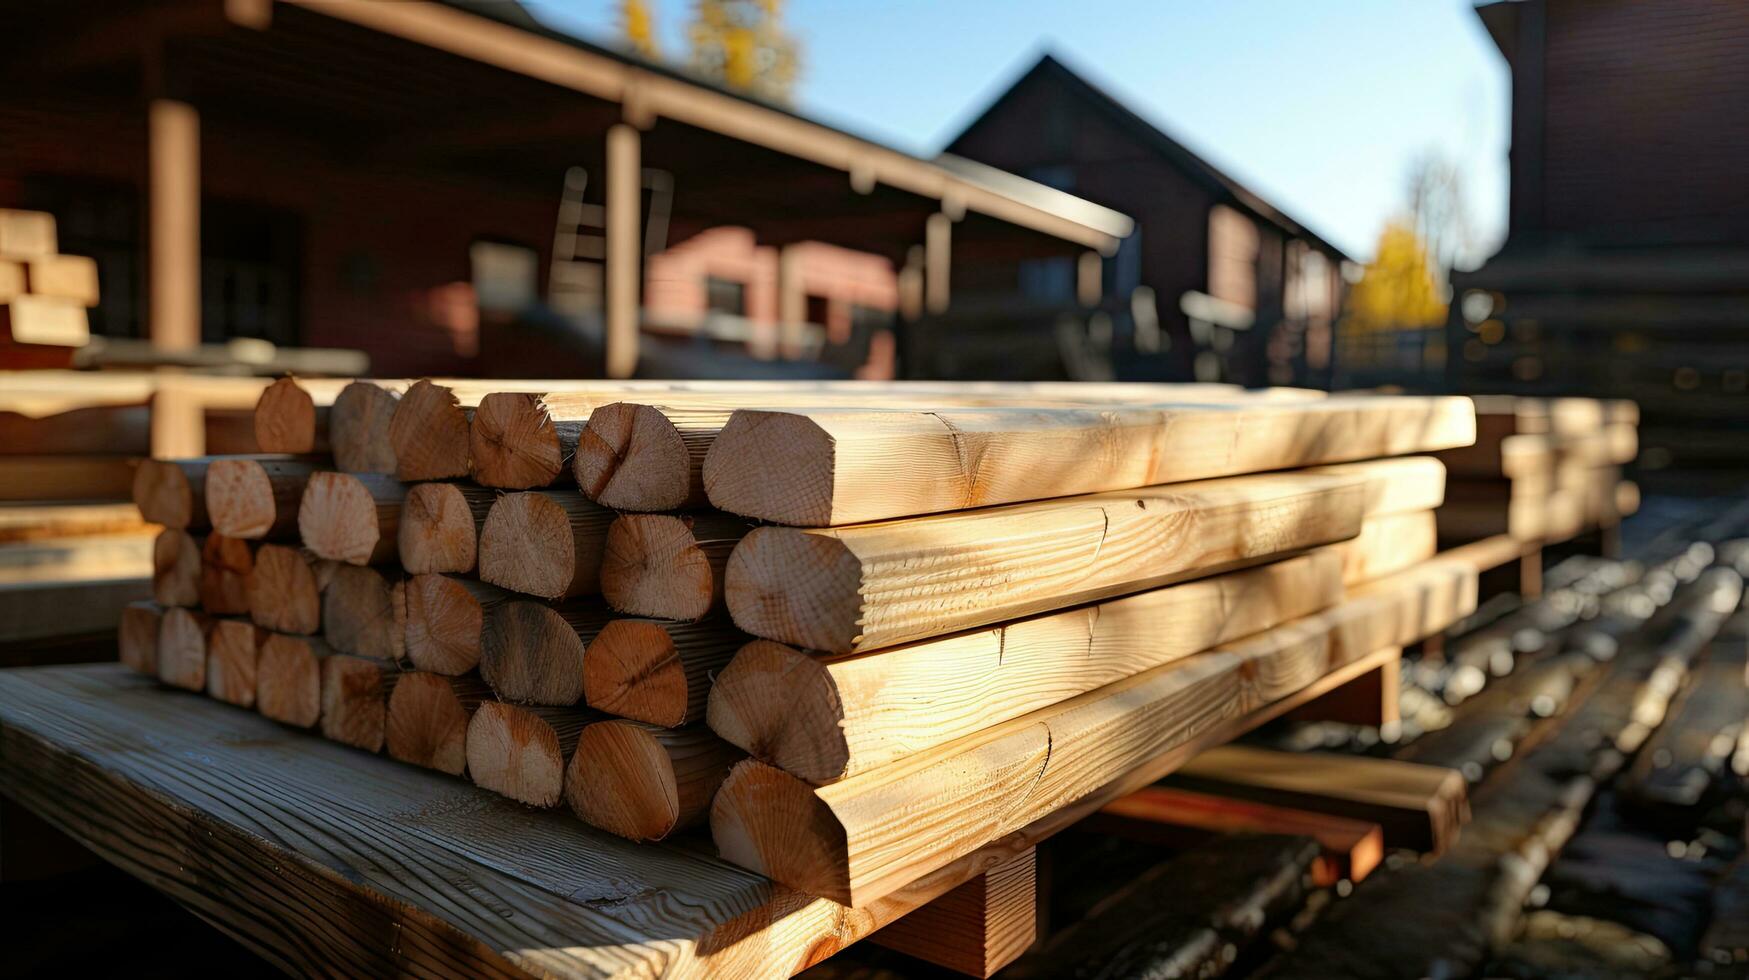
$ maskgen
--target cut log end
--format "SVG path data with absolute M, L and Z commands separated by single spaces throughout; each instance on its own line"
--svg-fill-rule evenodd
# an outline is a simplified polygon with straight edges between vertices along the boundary
M 356 565 L 368 565 L 377 551 L 381 536 L 376 502 L 361 480 L 347 473 L 324 472 L 311 475 L 299 507 L 298 524 L 304 544 L 319 556 Z
M 212 698 L 246 708 L 252 708 L 256 702 L 259 647 L 265 633 L 250 622 L 242 620 L 218 620 L 210 632 L 206 677 L 206 691 Z
M 659 623 L 635 620 L 616 620 L 607 624 L 588 646 L 585 653 L 583 686 L 590 707 L 612 714 L 667 727 L 684 724 L 688 700 L 688 679 L 673 638 Z
M 258 653 L 256 705 L 261 714 L 280 722 L 304 728 L 312 727 L 319 721 L 321 710 L 321 677 L 320 662 L 329 652 L 325 644 L 311 637 L 271 634 L 262 643 Z
M 200 612 L 182 608 L 173 608 L 166 611 L 161 621 L 157 647 L 157 676 L 165 684 L 198 692 L 205 690 L 209 633 L 213 622 Z
M 398 530 L 398 551 L 404 568 L 411 574 L 438 573 L 465 573 L 475 570 L 479 524 L 467 492 L 457 485 L 444 483 L 424 483 L 410 489 L 405 500 Z
M 862 607 L 860 601 L 862 570 L 859 560 L 841 540 L 831 534 L 768 526 L 751 531 L 734 550 L 726 567 L 725 601 L 736 624 L 750 634 L 836 654 L 852 652 L 861 638 Z
M 310 558 L 296 548 L 284 545 L 264 544 L 256 551 L 246 585 L 249 616 L 257 625 L 279 632 L 298 634 L 314 634 L 321 629 L 321 589 L 316 569 L 312 567 Z
M 823 801 L 802 781 L 770 765 L 749 759 L 736 763 L 716 795 L 710 809 L 711 834 L 722 858 L 807 894 L 826 898 L 844 905 L 852 905 L 851 884 L 845 872 L 848 865 L 846 832 Z
M 541 396 L 533 394 L 500 392 L 486 395 L 476 408 L 470 429 L 469 448 L 474 479 L 483 485 L 509 489 L 527 489 L 548 486 L 565 469 L 564 448 Z
M 346 472 L 392 474 L 396 472 L 396 458 L 389 434 L 398 401 L 396 394 L 373 382 L 354 382 L 341 389 L 330 411 L 330 441 L 335 465 Z
M 405 588 L 398 572 L 385 573 L 373 568 L 342 565 L 337 567 L 323 594 L 322 615 L 325 639 L 329 645 L 342 652 L 385 661 L 400 660 L 405 654 L 406 619 Z
M 604 721 L 584 727 L 566 773 L 564 787 L 566 802 L 582 821 L 635 842 L 662 840 L 675 830 L 681 818 L 679 792 L 674 767 L 667 752 L 650 728 L 628 721 Z
M 176 461 L 146 459 L 139 461 L 132 484 L 132 498 L 145 521 L 176 529 L 186 529 L 196 522 L 196 513 L 201 514 L 204 523 L 204 505 L 195 493 L 185 470 Z
M 474 714 L 467 728 L 466 755 L 468 772 L 475 783 L 483 788 L 533 806 L 552 807 L 558 805 L 562 794 L 564 762 L 558 736 L 547 722 L 532 712 L 501 702 L 485 702 Z
M 602 595 L 613 608 L 629 614 L 683 620 L 699 619 L 708 613 L 719 590 L 718 573 L 707 553 L 700 547 L 685 519 L 668 514 L 623 514 L 609 528 L 604 549 L 601 577 Z
M 542 493 L 507 494 L 494 503 L 479 534 L 479 575 L 482 580 L 507 589 L 545 598 L 559 598 L 573 593 L 578 585 L 580 560 L 570 516 L 562 505 Z
M 188 532 L 167 528 L 154 539 L 153 556 L 153 597 L 158 604 L 168 607 L 194 607 L 200 602 L 201 551 L 199 543 Z
M 691 464 L 687 447 L 679 431 L 659 409 L 649 405 L 620 402 L 593 409 L 580 436 L 572 470 L 579 486 L 590 499 L 610 508 L 635 511 L 657 511 L 679 509 L 689 502 L 691 479 Z
M 553 609 L 536 602 L 516 601 L 503 604 L 488 616 L 481 649 L 480 673 L 500 698 L 510 701 L 559 706 L 575 705 L 583 696 L 584 642 L 574 628 Z
M 831 675 L 816 658 L 780 643 L 757 639 L 745 645 L 715 679 L 710 690 L 706 718 L 710 728 L 728 742 L 813 784 L 823 784 L 846 776 L 850 763 L 850 747 L 839 726 L 795 724 L 802 719 L 841 718 L 843 705 Z
M 458 692 L 458 685 L 479 683 L 423 672 L 409 672 L 398 678 L 388 698 L 385 741 L 388 754 L 397 760 L 459 776 L 465 771 L 467 729 L 472 710 L 479 702 L 478 696 L 466 701 Z
M 277 505 L 271 479 L 260 461 L 248 459 L 214 460 L 208 469 L 205 483 L 207 506 L 214 528 L 227 536 L 246 539 L 258 539 L 266 536 L 278 521 Z
M 425 574 L 409 578 L 406 589 L 406 654 L 419 670 L 445 675 L 459 675 L 475 669 L 480 663 L 485 614 L 481 602 L 462 582 L 443 575 Z
M 248 581 L 253 569 L 255 549 L 251 542 L 215 532 L 208 535 L 202 545 L 201 554 L 202 565 L 199 583 L 200 604 L 207 613 L 215 615 L 246 615 L 250 612 Z
M 257 402 L 253 419 L 255 438 L 260 451 L 266 453 L 310 453 L 317 450 L 317 426 L 315 406 L 312 397 L 292 377 L 281 377 L 265 388 Z
M 450 388 L 423 379 L 414 383 L 400 398 L 388 430 L 397 478 L 406 481 L 461 478 L 468 476 L 469 456 L 469 417 Z
M 388 696 L 394 673 L 394 667 L 381 661 L 351 656 L 330 656 L 321 661 L 320 702 L 320 730 L 325 738 L 371 752 L 380 751 L 384 743 Z
M 165 609 L 152 602 L 137 601 L 123 608 L 118 626 L 118 648 L 120 662 L 136 672 L 151 676 L 157 676 L 157 644 Z
M 749 517 L 803 526 L 827 526 L 834 523 L 833 437 L 806 416 L 780 412 L 737 410 L 707 452 L 703 470 L 704 487 L 712 504 L 719 509 Z

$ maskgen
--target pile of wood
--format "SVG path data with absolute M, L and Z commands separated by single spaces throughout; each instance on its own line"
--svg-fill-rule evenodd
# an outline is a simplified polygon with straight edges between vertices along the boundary
M 1473 445 L 1439 453 L 1451 476 L 1445 505 L 1438 510 L 1439 536 L 1449 546 L 1505 533 L 1528 544 L 1560 543 L 1593 530 L 1611 530 L 1639 508 L 1639 488 L 1622 477 L 1622 467 L 1634 460 L 1638 446 L 1638 408 L 1633 402 L 1570 398 L 1548 400 L 1508 396 L 1476 398 L 1477 438 Z
M 1474 609 L 1475 564 L 1436 555 L 1435 511 L 1444 500 L 1445 468 L 1425 453 L 1467 445 L 1475 433 L 1470 401 L 1166 386 L 361 381 L 323 386 L 282 379 L 262 393 L 253 422 L 257 444 L 280 454 L 145 462 L 133 487 L 142 514 L 165 527 L 155 546 L 154 601 L 128 607 L 121 656 L 139 670 L 361 748 L 460 776 L 529 805 L 567 808 L 589 824 L 638 841 L 707 824 L 723 857 L 812 895 L 864 907 L 924 879 L 962 881 L 1257 724 L 1380 665 Z
M 41 212 L 0 209 L 0 367 L 64 366 L 71 350 L 85 345 L 90 338 L 87 310 L 98 303 L 98 270 L 95 262 L 89 257 L 59 254 L 55 216 Z

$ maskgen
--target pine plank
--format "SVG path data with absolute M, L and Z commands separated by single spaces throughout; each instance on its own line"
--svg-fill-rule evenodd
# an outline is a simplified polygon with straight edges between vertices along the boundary
M 36 415 L 0 410 L 0 457 L 18 455 L 56 455 L 79 454 L 145 456 L 151 452 L 151 412 L 147 404 L 86 406 L 46 415 Z
M 1350 586 L 1362 584 L 1400 571 L 1433 557 L 1438 549 L 1438 523 L 1434 512 L 1429 510 L 1369 517 L 1362 523 L 1359 534 L 1353 538 L 1333 545 L 1342 557 L 1342 583 Z
M 7 456 L 0 468 L 0 502 L 30 501 L 115 500 L 130 499 L 134 474 L 134 461 L 124 456 L 38 455 L 34 456 Z
M 902 918 L 874 935 L 873 943 L 969 976 L 987 978 L 1016 959 L 1037 941 L 1039 922 L 1037 860 L 1036 848 L 1026 850 Z
M 11 505 L 0 507 L 0 545 L 28 542 L 39 543 L 59 539 L 117 535 L 147 536 L 155 532 L 154 522 L 148 523 L 132 503 L 116 502 L 72 502 L 51 504 Z

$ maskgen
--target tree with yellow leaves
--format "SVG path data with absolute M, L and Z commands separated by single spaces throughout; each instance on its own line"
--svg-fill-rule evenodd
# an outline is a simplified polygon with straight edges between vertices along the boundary
M 654 29 L 654 19 L 650 3 L 645 0 L 619 0 L 619 17 L 621 33 L 627 47 L 634 53 L 648 60 L 659 60 L 660 53 Z
M 797 43 L 784 29 L 781 20 L 782 0 L 696 0 L 693 19 L 688 30 L 692 48 L 689 68 L 692 73 L 713 82 L 775 102 L 789 102 L 797 75 L 799 58 Z
M 1342 320 L 1342 331 L 1358 334 L 1431 327 L 1443 324 L 1446 317 L 1446 305 L 1421 237 L 1404 221 L 1394 220 L 1387 223 L 1381 234 L 1373 260 L 1365 265 L 1360 279 L 1349 291 Z

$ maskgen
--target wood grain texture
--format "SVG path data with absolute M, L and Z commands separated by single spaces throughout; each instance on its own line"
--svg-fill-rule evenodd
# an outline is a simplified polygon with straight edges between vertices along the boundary
M 336 397 L 330 411 L 329 439 L 335 466 L 344 472 L 389 475 L 396 474 L 396 459 L 389 432 L 400 394 L 405 388 L 405 382 L 373 381 L 356 381 L 345 386 Z
M 205 481 L 206 507 L 214 528 L 231 537 L 251 539 L 284 539 L 296 536 L 300 507 L 307 484 L 318 471 L 318 463 L 309 459 L 287 458 L 244 458 L 215 459 L 209 466 Z
M 624 719 L 608 719 L 584 725 L 565 771 L 563 785 L 564 800 L 578 817 L 590 825 L 633 841 L 657 841 L 705 820 L 712 798 L 733 765 L 745 755 L 701 726 L 673 730 Z
M 336 654 L 326 643 L 315 637 L 271 633 L 258 649 L 256 708 L 262 714 L 276 721 L 302 728 L 312 728 L 321 718 L 321 662 Z
M 322 658 L 320 665 L 320 732 L 325 738 L 371 752 L 380 751 L 384 745 L 389 693 L 399 675 L 398 669 L 391 663 L 376 659 L 339 654 Z
M 297 510 L 297 527 L 304 545 L 319 556 L 356 565 L 391 563 L 397 559 L 398 523 L 407 485 L 383 474 L 322 472 L 311 475 Z
M 408 671 L 398 677 L 388 697 L 385 727 L 385 748 L 390 758 L 457 776 L 464 775 L 466 767 L 466 731 L 469 720 L 480 704 L 491 698 L 490 688 L 476 675 L 456 677 L 422 671 Z
M 0 469 L 0 501 L 20 501 L 119 500 L 130 498 L 134 476 L 134 460 L 119 456 L 20 456 L 8 455 Z
M 257 695 L 257 669 L 260 646 L 268 636 L 268 632 L 245 619 L 216 619 L 209 635 L 205 684 L 206 692 L 210 697 L 244 708 L 253 708 Z
M 211 615 L 248 615 L 250 609 L 247 585 L 254 563 L 255 543 L 214 532 L 206 536 L 201 546 L 201 569 L 198 589 L 200 606 Z
M 144 520 L 170 528 L 199 532 L 211 527 L 206 508 L 204 482 L 210 459 L 169 460 L 141 459 L 135 469 L 132 486 L 132 499 Z
M 591 502 L 575 491 L 553 490 L 504 494 L 493 503 L 479 535 L 479 577 L 484 581 L 522 593 L 552 599 L 599 593 L 603 554 L 608 530 L 614 519 L 614 513 Z
M 600 716 L 586 710 L 533 705 L 514 705 L 499 701 L 482 702 L 469 720 L 466 741 L 467 772 L 475 785 L 534 807 L 556 807 L 561 799 L 566 761 L 573 754 L 582 728 Z
M 157 644 L 164 608 L 151 601 L 141 600 L 128 603 L 122 610 L 117 630 L 119 659 L 121 663 L 137 673 L 155 677 L 157 673 Z
M 399 559 L 409 574 L 445 573 L 470 573 L 476 568 L 479 535 L 497 494 L 491 490 L 460 483 L 421 483 L 410 488 L 403 504 L 397 535 Z
M 588 705 L 603 712 L 668 728 L 703 721 L 713 680 L 749 638 L 723 616 L 698 622 L 681 622 L 646 619 L 615 619 L 602 627 L 584 649 L 583 687 Z
M 743 519 L 708 511 L 694 514 L 620 514 L 611 524 L 606 537 L 600 577 L 601 594 L 613 608 L 631 615 L 694 621 L 723 606 L 724 580 L 729 554 L 753 526 Z
M 387 661 L 398 661 L 405 656 L 406 622 L 405 581 L 398 569 L 364 567 L 341 564 L 334 568 L 332 577 L 322 593 L 323 635 L 328 644 L 340 652 Z
M 131 502 L 69 502 L 28 505 L 7 505 L 0 508 L 0 546 L 60 539 L 128 535 L 150 536 L 160 529 L 156 523 L 143 520 L 137 506 Z
M 386 432 L 395 475 L 404 482 L 462 478 L 469 474 L 468 435 L 472 409 L 464 410 L 451 387 L 422 379 L 408 387 L 395 407 Z
M 166 528 L 157 535 L 153 544 L 152 575 L 153 598 L 162 606 L 192 607 L 200 604 L 201 552 L 200 541 L 185 531 Z
M 1378 648 L 1406 643 L 1441 629 L 1475 608 L 1474 571 L 1431 562 L 1332 608 L 1208 652 L 1176 661 L 836 783 L 816 788 L 763 762 L 738 763 L 712 803 L 712 835 L 723 857 L 803 891 L 855 906 L 875 899 L 1089 800 L 1104 803 L 1103 793 L 1131 790 L 1124 779 L 1159 768 L 1159 760 L 1244 717 L 1286 699 Z
M 161 621 L 157 647 L 157 677 L 165 684 L 197 692 L 205 690 L 209 638 L 216 621 L 199 611 L 182 608 L 166 609 Z
M 1036 849 L 1030 848 L 903 917 L 873 936 L 873 943 L 969 976 L 989 977 L 1016 959 L 1037 941 L 1039 917 Z
M 568 466 L 593 400 L 587 396 L 573 396 L 569 410 L 551 411 L 546 395 L 507 391 L 485 395 L 475 410 L 470 426 L 469 448 L 472 478 L 481 485 L 510 489 L 531 489 L 549 486 L 569 471 Z
M 527 976 L 594 978 L 713 975 L 747 977 L 787 976 L 812 965 L 952 887 L 936 883 L 858 910 L 807 897 L 715 860 L 691 844 L 637 845 L 587 827 L 570 815 L 530 809 L 462 782 L 317 739 L 208 700 L 168 694 L 114 665 L 8 672 L 0 678 L 0 781 L 12 796 L 132 874 L 151 882 L 289 972 L 326 975 Z
M 1303 472 L 1339 476 L 1358 477 L 1365 482 L 1363 513 L 1370 518 L 1433 510 L 1445 503 L 1447 482 L 1445 465 L 1435 456 L 1406 456 L 1306 468 Z
M 1120 409 L 991 409 L 920 412 L 857 410 L 738 411 L 715 441 L 705 462 L 704 481 L 711 503 L 722 510 L 786 524 L 830 526 L 1078 494 L 1421 452 L 1470 444 L 1474 438 L 1474 413 L 1469 399 L 1341 396 L 1317 401 Z
M 811 783 L 826 783 L 878 767 L 1147 670 L 1332 607 L 1342 599 L 1339 556 L 1329 548 L 1255 568 L 1166 587 L 1095 605 L 887 649 L 876 655 L 820 656 L 762 639 L 748 644 L 716 676 L 709 694 L 708 724 L 727 740 Z
M 1438 548 L 1438 526 L 1434 511 L 1421 511 L 1369 517 L 1364 522 L 1356 538 L 1333 545 L 1343 557 L 1342 582 L 1346 585 L 1359 585 L 1403 570 L 1433 557 Z
M 343 383 L 330 381 L 301 382 L 289 375 L 275 380 L 262 391 L 253 411 L 253 430 L 259 450 L 264 453 L 327 454 L 331 452 L 329 437 L 331 406 Z
M 1364 489 L 1357 478 L 1282 473 L 1034 502 L 855 527 L 824 529 L 761 527 L 748 534 L 732 553 L 726 572 L 726 602 L 738 626 L 757 636 L 833 653 L 862 652 L 1257 564 L 1279 554 L 1354 537 L 1360 528 Z
M 306 550 L 289 545 L 263 543 L 256 551 L 245 585 L 250 618 L 258 625 L 279 632 L 309 635 L 321 631 L 321 596 L 339 563 L 318 557 Z
M 576 705 L 584 696 L 584 649 L 616 617 L 597 599 L 579 599 L 556 605 L 523 600 L 502 603 L 488 615 L 481 650 L 480 673 L 501 699 L 554 706 Z
M 515 598 L 514 594 L 467 577 L 426 574 L 409 577 L 405 589 L 406 655 L 417 669 L 445 675 L 461 675 L 474 670 L 480 665 L 486 618 L 498 606 Z

